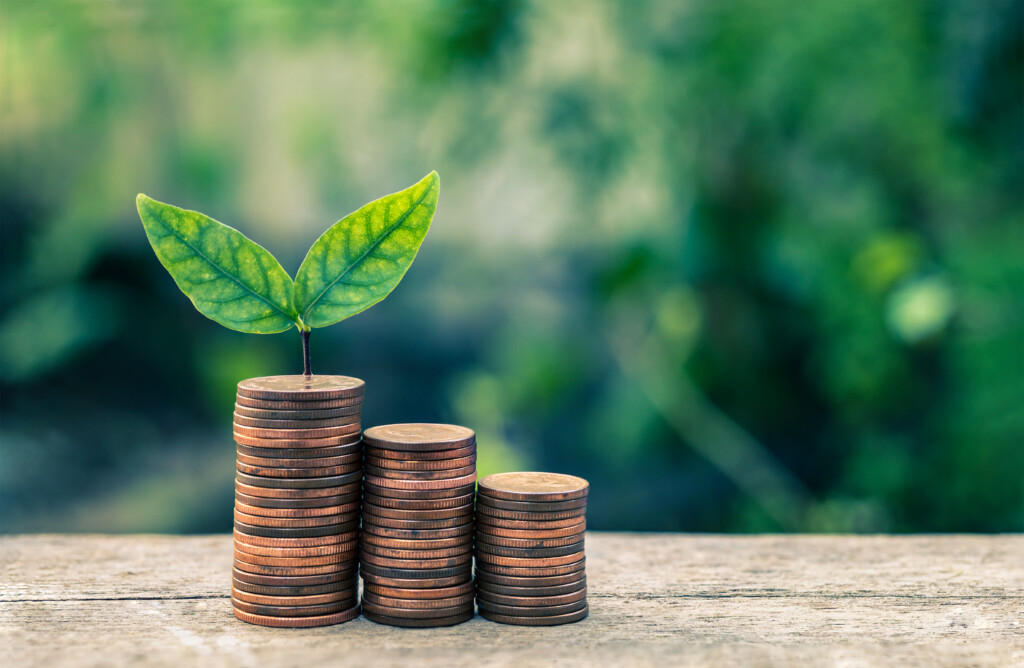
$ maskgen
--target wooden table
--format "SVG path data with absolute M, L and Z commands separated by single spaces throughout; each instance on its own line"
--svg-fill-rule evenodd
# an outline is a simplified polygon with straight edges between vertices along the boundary
M 591 533 L 587 537 L 590 618 L 580 623 L 551 629 L 499 625 L 480 618 L 453 628 L 416 630 L 380 626 L 363 619 L 332 627 L 307 630 L 279 630 L 246 625 L 232 617 L 228 592 L 232 554 L 230 537 L 44 535 L 0 537 L 0 666 L 332 666 L 685 666 L 708 665 L 737 666 L 1005 666 L 1024 665 L 1024 536 L 745 536 Z

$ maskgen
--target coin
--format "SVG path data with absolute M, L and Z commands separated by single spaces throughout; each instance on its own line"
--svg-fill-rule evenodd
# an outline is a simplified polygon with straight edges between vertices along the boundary
M 241 561 L 236 558 L 233 562 L 235 569 L 240 572 L 262 575 L 287 577 L 308 576 L 342 573 L 351 570 L 351 564 L 347 562 L 305 567 L 297 566 L 265 566 Z
M 497 473 L 484 477 L 479 482 L 480 493 L 495 498 L 516 501 L 563 501 L 585 497 L 588 493 L 589 483 L 584 479 L 574 476 L 559 474 L 532 472 Z
M 472 517 L 471 513 L 452 518 L 432 520 L 405 520 L 381 517 L 364 512 L 363 517 L 366 522 L 375 526 L 389 528 L 415 530 L 454 528 L 472 522 Z
M 359 601 L 355 595 L 345 598 L 314 605 L 273 605 L 250 603 L 232 595 L 231 601 L 234 608 L 248 613 L 282 617 L 305 617 L 335 613 L 347 609 Z
M 398 578 L 375 575 L 371 572 L 361 571 L 360 575 L 364 582 L 364 587 L 368 584 L 384 587 L 391 587 L 403 589 L 414 589 L 433 590 L 467 584 L 472 584 L 472 572 L 461 572 L 453 576 L 448 576 L 440 578 Z
M 361 440 L 348 444 L 318 448 L 309 447 L 293 448 L 256 447 L 236 443 L 236 451 L 238 455 L 260 458 L 277 458 L 302 460 L 319 458 L 350 457 L 362 459 L 363 453 L 363 445 Z
M 381 566 L 374 564 L 363 562 L 360 567 L 360 572 L 388 579 L 399 580 L 427 578 L 434 579 L 441 579 L 461 576 L 466 577 L 471 576 L 472 570 L 469 564 L 454 567 L 442 568 L 400 569 Z
M 471 620 L 475 615 L 474 611 L 471 609 L 463 613 L 446 617 L 421 619 L 403 618 L 364 612 L 364 616 L 370 621 L 381 624 L 399 627 L 420 628 L 432 628 L 450 626 L 456 625 Z
M 407 619 L 425 619 L 454 616 L 474 611 L 472 601 L 458 605 L 440 608 L 428 609 L 404 608 L 379 605 L 371 602 L 364 598 L 362 604 L 364 612 L 377 615 L 385 615 L 391 617 L 399 617 Z
M 360 501 L 361 497 L 358 493 L 303 499 L 281 499 L 252 496 L 236 491 L 235 500 L 249 506 L 263 508 L 288 509 L 319 508 L 333 506 L 341 506 L 354 501 Z
M 501 509 L 509 511 L 540 512 L 549 512 L 586 508 L 587 497 L 565 501 L 511 501 L 493 498 L 481 493 L 478 497 L 478 502 L 491 508 Z
M 236 547 L 233 557 L 238 561 L 253 565 L 283 567 L 305 567 L 323 566 L 354 561 L 358 554 L 358 550 L 354 549 L 348 553 L 342 553 L 320 556 L 282 557 L 275 557 L 263 555 L 256 555 L 241 551 Z
M 356 588 L 354 579 L 350 581 L 345 578 L 325 585 L 313 586 L 270 586 L 253 584 L 232 578 L 232 586 L 235 590 L 252 594 L 287 597 L 296 596 L 308 596 L 350 591 L 355 592 Z
M 585 544 L 581 541 L 567 546 L 548 548 L 512 548 L 492 545 L 480 542 L 476 542 L 476 550 L 481 553 L 494 556 L 531 559 L 540 558 L 553 558 L 582 552 Z
M 566 605 L 578 602 L 586 598 L 586 589 L 582 588 L 578 591 L 556 596 L 533 596 L 529 597 L 513 596 L 506 596 L 492 593 L 486 590 L 479 590 L 477 599 L 486 601 L 491 604 L 514 607 L 548 607 Z
M 256 466 L 236 460 L 236 470 L 253 476 L 276 478 L 305 478 L 339 476 L 362 471 L 362 466 L 359 462 L 342 466 L 324 467 L 294 468 L 283 468 Z
M 399 559 L 437 559 L 467 554 L 472 551 L 472 544 L 467 541 L 465 545 L 439 549 L 407 549 L 403 550 L 378 546 L 366 543 L 361 544 L 361 550 L 371 554 Z
M 260 555 L 279 558 L 284 557 L 316 557 L 340 554 L 347 554 L 359 549 L 359 542 L 355 540 L 348 542 L 316 547 L 300 547 L 294 548 L 272 547 L 252 545 L 241 541 L 236 538 L 233 549 L 253 555 Z
M 527 568 L 545 568 L 572 564 L 580 561 L 585 555 L 581 548 L 579 551 L 559 556 L 545 557 L 506 557 L 478 551 L 476 557 L 478 564 L 485 564 L 489 569 L 491 565 Z
M 578 562 L 561 565 L 545 567 L 533 567 L 511 566 L 487 563 L 478 563 L 478 572 L 488 572 L 500 575 L 506 575 L 518 577 L 538 577 L 569 574 L 582 572 L 585 568 L 584 559 Z
M 480 612 L 481 616 L 491 621 L 507 624 L 529 626 L 551 626 L 577 622 L 587 617 L 589 608 L 585 607 L 578 611 L 566 614 L 547 617 L 548 616 L 535 617 L 517 616 L 497 614 L 481 609 Z
M 304 528 L 274 528 L 247 524 L 235 520 L 234 525 L 237 532 L 253 536 L 272 538 L 301 538 L 320 537 L 343 533 L 350 530 L 359 528 L 359 519 L 345 523 L 327 526 Z
M 363 544 L 401 550 L 422 549 L 429 550 L 456 547 L 471 549 L 473 542 L 470 536 L 466 535 L 443 539 L 415 539 L 411 540 L 380 537 L 369 533 L 364 533 L 361 538 Z
M 568 604 L 545 606 L 510 606 L 497 604 L 481 598 L 476 601 L 479 608 L 493 614 L 506 615 L 520 617 L 531 617 L 554 616 L 576 612 L 587 607 L 587 600 L 579 600 Z
M 236 541 L 240 540 L 252 545 L 268 547 L 298 548 L 315 547 L 345 543 L 358 538 L 358 531 L 353 536 L 342 533 L 320 537 L 301 537 L 285 538 L 261 537 L 243 534 L 236 531 L 233 536 Z
M 475 443 L 475 433 L 470 429 L 461 426 L 441 424 L 412 423 L 377 426 L 366 431 L 364 438 L 370 444 L 381 449 L 414 451 L 421 450 L 429 451 L 462 448 Z
M 333 375 L 283 375 L 247 379 L 239 382 L 237 388 L 238 395 L 252 398 L 268 400 L 307 401 L 320 401 L 359 396 L 364 392 L 365 384 L 362 380 L 350 377 Z
M 496 518 L 486 514 L 482 514 L 478 512 L 476 517 L 479 525 L 489 527 L 493 526 L 502 529 L 522 529 L 539 530 L 556 529 L 574 526 L 580 523 L 583 516 L 569 518 L 556 520 L 519 520 L 503 518 Z
M 355 577 L 356 572 L 354 568 L 347 572 L 339 572 L 313 575 L 282 576 L 257 574 L 233 568 L 232 573 L 233 578 L 242 582 L 256 585 L 271 586 L 303 587 L 332 585 L 336 583 L 345 581 L 351 577 Z
M 359 510 L 361 505 L 359 501 L 337 506 L 329 506 L 313 508 L 265 508 L 245 504 L 236 500 L 235 509 L 248 515 L 253 515 L 284 518 L 294 518 L 323 517 L 347 513 Z
M 381 507 L 397 509 L 420 510 L 444 510 L 473 504 L 473 494 L 467 494 L 462 496 L 439 499 L 416 500 L 410 499 L 398 499 L 376 495 L 371 493 L 367 493 L 362 497 L 366 503 Z
M 354 405 L 338 408 L 317 410 L 299 409 L 290 410 L 255 408 L 243 404 L 235 403 L 234 410 L 236 415 L 252 418 L 267 420 L 319 420 L 360 415 L 362 408 L 361 401 Z
M 344 435 L 315 438 L 263 438 L 244 435 L 235 431 L 233 436 L 236 444 L 259 448 L 276 449 L 290 449 L 297 448 L 320 449 L 338 446 L 351 445 L 360 443 L 360 435 L 358 431 Z
M 366 493 L 391 498 L 410 500 L 433 500 L 453 498 L 473 493 L 474 487 L 472 483 L 461 487 L 444 489 L 399 489 L 383 487 L 374 484 L 372 480 L 367 481 L 364 477 L 364 488 Z
M 423 510 L 381 507 L 369 502 L 364 502 L 363 506 L 367 514 L 382 517 L 413 520 L 424 519 L 448 519 L 473 515 L 473 505 L 469 504 L 453 508 L 433 510 Z
M 473 529 L 473 523 L 469 522 L 459 526 L 442 529 L 397 529 L 380 526 L 370 523 L 363 526 L 364 531 L 381 537 L 411 540 L 425 539 L 434 540 L 465 536 L 470 540 Z
M 514 597 L 532 597 L 557 596 L 577 592 L 586 588 L 586 577 L 582 576 L 577 580 L 561 585 L 525 587 L 513 587 L 495 584 L 481 580 L 476 581 L 475 585 L 478 592 L 486 592 L 493 594 Z
M 309 489 L 314 488 L 337 487 L 360 481 L 363 476 L 361 469 L 357 471 L 340 475 L 318 477 L 296 478 L 269 478 L 251 475 L 236 471 L 236 481 L 254 487 L 266 487 L 286 489 Z
M 251 485 L 239 481 L 236 475 L 235 490 L 249 496 L 287 500 L 294 500 L 333 497 L 360 493 L 362 486 L 360 480 L 344 485 L 329 486 L 318 488 L 283 488 L 263 487 Z
M 586 509 L 583 508 L 559 511 L 546 512 L 504 510 L 495 508 L 482 504 L 478 504 L 477 509 L 477 514 L 496 518 L 505 519 L 529 521 L 550 521 L 577 518 L 585 516 Z
M 302 617 L 280 617 L 259 615 L 247 613 L 236 608 L 233 609 L 234 616 L 240 620 L 248 623 L 270 627 L 287 628 L 307 628 L 337 624 L 352 620 L 360 615 L 361 608 L 358 604 L 347 610 L 329 615 Z
M 476 476 L 475 472 L 460 477 L 440 480 L 404 480 L 375 476 L 367 474 L 365 478 L 368 483 L 382 488 L 412 490 L 418 492 L 426 490 L 455 489 L 470 485 L 476 480 Z
M 281 596 L 256 594 L 233 588 L 230 596 L 235 599 L 249 603 L 263 605 L 303 606 L 325 604 L 350 599 L 356 597 L 356 589 L 351 589 L 315 595 L 295 596 Z
M 477 451 L 475 443 L 461 448 L 440 450 L 415 451 L 393 450 L 374 446 L 366 443 L 366 454 L 375 458 L 389 461 L 416 462 L 426 462 L 438 460 L 449 460 L 475 456 Z
M 294 401 L 286 400 L 268 400 L 256 399 L 236 394 L 236 406 L 240 406 L 255 409 L 288 411 L 292 410 L 301 411 L 311 411 L 330 410 L 348 408 L 361 408 L 363 401 L 363 395 L 347 398 L 323 400 Z
M 400 559 L 380 556 L 363 551 L 360 555 L 360 563 L 383 567 L 407 570 L 455 568 L 461 566 L 471 567 L 473 555 L 469 552 L 455 556 L 433 559 L 420 558 L 412 559 Z
M 475 465 L 476 455 L 451 459 L 443 459 L 423 461 L 405 460 L 392 460 L 380 458 L 367 454 L 365 461 L 367 465 L 379 469 L 394 471 L 435 471 L 456 469 Z
M 398 588 L 366 582 L 363 587 L 364 592 L 369 592 L 378 596 L 411 600 L 434 599 L 441 599 L 457 597 L 475 593 L 475 586 L 473 582 L 468 582 L 458 585 L 427 589 L 421 588 Z
M 515 539 L 493 536 L 484 533 L 478 532 L 475 539 L 477 543 L 496 547 L 522 549 L 537 549 L 558 548 L 581 543 L 584 539 L 584 533 L 579 533 L 571 536 L 549 539 Z
M 361 413 L 341 417 L 312 420 L 278 419 L 267 419 L 250 417 L 236 413 L 233 416 L 233 425 L 238 426 L 261 429 L 284 430 L 307 429 L 322 429 L 334 427 L 350 426 L 360 422 Z
M 456 469 L 415 471 L 407 470 L 396 470 L 384 469 L 366 464 L 365 466 L 366 474 L 395 481 L 410 481 L 413 489 L 422 481 L 444 481 L 455 479 L 464 478 L 469 475 L 476 475 L 475 465 L 463 467 Z
M 474 602 L 474 593 L 453 597 L 430 599 L 409 599 L 381 596 L 369 591 L 363 591 L 363 600 L 378 606 L 403 608 L 408 609 L 429 609 L 462 607 Z
M 581 534 L 586 530 L 585 520 L 573 525 L 537 529 L 529 528 L 525 529 L 519 528 L 506 528 L 502 526 L 483 523 L 477 523 L 477 534 L 482 535 L 509 538 L 527 539 L 538 538 L 557 538 Z
M 513 576 L 501 575 L 478 569 L 476 575 L 478 585 L 483 584 L 514 587 L 525 587 L 530 588 L 559 586 L 575 582 L 584 577 L 584 573 L 580 571 L 554 576 Z
M 260 456 L 252 456 L 241 453 L 236 453 L 236 461 L 247 465 L 277 468 L 302 468 L 309 467 L 314 468 L 352 465 L 361 466 L 362 462 L 362 455 L 358 452 L 342 456 L 314 458 L 272 458 Z
M 302 439 L 323 439 L 333 437 L 343 437 L 359 433 L 361 426 L 357 423 L 334 427 L 282 429 L 271 429 L 255 427 L 247 427 L 236 423 L 233 427 L 233 432 L 236 436 L 241 436 L 269 440 Z
M 250 515 L 240 511 L 236 508 L 233 513 L 236 521 L 247 525 L 259 527 L 287 528 L 291 529 L 332 526 L 352 521 L 358 521 L 360 515 L 358 511 L 350 511 L 344 514 L 319 517 L 291 518 L 287 517 L 269 517 L 257 515 Z

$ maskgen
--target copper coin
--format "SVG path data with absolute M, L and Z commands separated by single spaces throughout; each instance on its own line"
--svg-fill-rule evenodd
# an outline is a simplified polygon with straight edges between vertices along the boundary
M 469 494 L 443 499 L 414 500 L 410 499 L 398 499 L 367 493 L 363 498 L 366 503 L 385 508 L 416 510 L 443 510 L 473 504 L 473 495 Z
M 362 488 L 361 481 L 355 481 L 346 485 L 330 486 L 319 488 L 304 488 L 296 489 L 263 487 L 251 485 L 238 481 L 236 476 L 235 490 L 246 495 L 264 498 L 291 499 L 289 500 L 320 498 L 343 496 L 360 493 Z
M 470 620 L 475 616 L 475 612 L 471 609 L 463 613 L 446 617 L 420 619 L 400 618 L 386 615 L 382 615 L 371 613 L 364 613 L 365 618 L 375 623 L 399 627 L 418 628 L 433 628 L 451 626 L 466 622 Z
M 347 572 L 339 572 L 314 575 L 283 576 L 275 575 L 267 575 L 252 573 L 233 568 L 232 573 L 233 579 L 246 583 L 267 586 L 303 587 L 332 585 L 340 582 L 344 582 L 355 575 L 355 569 Z
M 455 517 L 473 516 L 473 508 L 472 504 L 452 508 L 435 510 L 417 510 L 413 509 L 381 507 L 369 502 L 363 503 L 366 514 L 397 519 L 417 520 L 422 519 L 449 519 Z
M 309 628 L 339 624 L 359 617 L 361 609 L 358 604 L 349 609 L 338 613 L 328 615 L 304 617 L 280 617 L 249 614 L 234 607 L 233 614 L 240 620 L 251 624 L 279 628 Z
M 237 532 L 253 536 L 272 538 L 306 538 L 326 536 L 348 532 L 359 527 L 359 519 L 345 523 L 319 527 L 303 528 L 275 528 L 246 524 L 236 520 L 234 526 Z
M 318 448 L 310 447 L 290 448 L 256 447 L 240 444 L 236 444 L 236 451 L 238 455 L 262 458 L 272 458 L 304 460 L 308 459 L 342 457 L 362 458 L 363 448 L 362 440 L 356 442 L 340 445 Z
M 354 452 L 346 455 L 333 457 L 303 458 L 273 458 L 262 456 L 253 456 L 240 453 L 236 453 L 236 461 L 250 465 L 277 468 L 285 468 L 328 467 L 352 465 L 362 465 L 362 453 Z
M 534 472 L 496 473 L 479 480 L 480 492 L 494 498 L 516 501 L 563 501 L 585 497 L 588 493 L 589 483 L 585 480 L 575 476 L 559 474 Z
M 400 471 L 379 468 L 374 466 L 365 465 L 366 474 L 397 481 L 409 481 L 416 484 L 422 481 L 444 481 L 463 478 L 469 475 L 475 476 L 476 472 L 475 465 L 454 469 L 442 470 L 408 471 L 404 470 Z
M 447 489 L 400 489 L 381 487 L 364 479 L 364 489 L 367 494 L 407 500 L 434 500 L 455 498 L 473 493 L 475 487 L 471 484 L 460 487 Z
M 313 420 L 309 419 L 304 420 L 288 419 L 268 419 L 251 417 L 235 413 L 233 417 L 233 425 L 254 428 L 280 430 L 309 429 L 319 429 L 333 427 L 348 426 L 360 422 L 361 412 L 346 416 Z
M 372 585 L 405 589 L 438 589 L 463 585 L 472 583 L 472 573 L 459 573 L 453 576 L 448 576 L 441 578 L 396 578 L 376 575 L 369 572 L 361 571 L 360 576 L 364 582 L 364 586 L 368 583 Z
M 511 501 L 489 497 L 485 494 L 479 494 L 478 503 L 490 507 L 508 511 L 541 512 L 563 511 L 586 508 L 587 497 L 565 501 Z
M 308 401 L 272 400 L 257 399 L 238 394 L 236 398 L 236 405 L 265 410 L 300 410 L 304 411 L 325 410 L 354 407 L 361 407 L 364 397 L 360 395 L 348 398 Z
M 347 436 L 359 433 L 361 428 L 358 422 L 357 423 L 335 427 L 283 429 L 271 429 L 243 426 L 236 423 L 233 427 L 233 433 L 237 436 L 252 437 L 264 439 L 282 440 L 287 439 L 320 439 Z
M 356 597 L 356 589 L 351 589 L 317 595 L 295 596 L 278 596 L 255 594 L 232 588 L 231 597 L 236 600 L 251 604 L 262 605 L 303 606 L 327 604 L 345 600 L 349 600 Z
M 298 409 L 275 409 L 255 408 L 242 404 L 236 403 L 234 407 L 235 414 L 246 417 L 267 420 L 320 420 L 352 416 L 360 414 L 362 409 L 361 401 L 354 405 L 336 408 L 318 410 Z
M 476 559 L 479 564 L 485 564 L 489 569 L 491 565 L 527 568 L 545 568 L 577 563 L 584 558 L 584 553 L 582 549 L 565 555 L 550 557 L 505 557 L 477 551 Z
M 351 562 L 355 562 L 358 558 L 358 550 L 352 550 L 352 552 L 312 557 L 308 556 L 300 557 L 274 557 L 262 555 L 254 555 L 241 551 L 236 548 L 234 552 L 234 560 L 248 564 L 263 566 L 306 568 Z
M 363 600 L 379 606 L 403 608 L 408 609 L 430 609 L 460 607 L 471 603 L 475 600 L 474 593 L 454 597 L 431 599 L 409 599 L 381 596 L 369 591 L 363 591 Z
M 386 615 L 390 617 L 400 617 L 410 619 L 423 619 L 453 616 L 473 611 L 473 601 L 454 606 L 430 609 L 421 609 L 386 606 L 370 602 L 364 598 L 362 602 L 363 611 L 373 614 Z
M 475 443 L 475 433 L 471 429 L 455 425 L 415 423 L 376 426 L 366 431 L 365 440 L 372 445 L 381 449 L 413 451 L 424 450 L 431 451 L 462 448 Z
M 584 520 L 575 525 L 536 529 L 508 528 L 498 525 L 492 525 L 482 522 L 477 522 L 477 534 L 482 535 L 524 539 L 535 538 L 558 538 L 573 535 L 581 534 L 585 531 L 586 525 Z
M 267 467 L 250 465 L 240 461 L 236 461 L 236 470 L 254 476 L 276 478 L 307 478 L 316 477 L 339 476 L 363 471 L 361 463 L 357 463 L 334 467 L 286 468 Z
M 476 576 L 478 585 L 483 584 L 490 586 L 523 587 L 529 588 L 554 587 L 576 582 L 585 577 L 585 573 L 581 571 L 555 576 L 510 576 L 500 575 L 478 570 Z
M 413 540 L 437 540 L 456 537 L 471 536 L 474 524 L 470 522 L 463 525 L 444 529 L 396 529 L 369 524 L 363 527 L 364 532 L 376 535 L 380 537 Z
M 486 514 L 482 514 L 478 511 L 476 516 L 478 524 L 506 529 L 519 529 L 542 530 L 563 528 L 578 525 L 584 516 L 565 518 L 567 519 L 549 520 L 520 520 L 504 518 L 497 518 Z
M 450 459 L 443 459 L 423 461 L 395 460 L 385 459 L 367 454 L 365 461 L 367 465 L 380 469 L 395 471 L 403 470 L 408 471 L 431 471 L 456 469 L 473 465 L 476 461 L 476 455 Z
M 361 536 L 362 544 L 401 550 L 421 549 L 430 550 L 458 547 L 462 549 L 471 549 L 473 542 L 467 535 L 452 538 L 428 540 L 411 540 L 386 538 L 367 533 Z
M 277 558 L 294 557 L 304 558 L 309 557 L 319 557 L 331 555 L 344 555 L 359 549 L 359 542 L 355 540 L 344 543 L 315 547 L 304 547 L 292 548 L 272 547 L 252 545 L 235 540 L 234 545 L 235 551 L 250 554 Z
M 454 568 L 462 566 L 471 567 L 473 556 L 470 552 L 451 557 L 432 559 L 421 558 L 415 559 L 400 559 L 380 556 L 362 551 L 360 555 L 360 563 L 383 567 L 407 570 Z
M 360 379 L 350 377 L 333 375 L 282 375 L 247 379 L 239 382 L 237 388 L 238 395 L 265 400 L 318 401 L 352 397 L 362 395 L 366 384 Z
M 580 610 L 571 613 L 553 616 L 542 616 L 538 617 L 532 616 L 517 616 L 497 614 L 481 609 L 480 612 L 481 616 L 491 621 L 512 625 L 531 626 L 553 626 L 577 622 L 585 619 L 588 615 L 589 608 L 585 607 Z
M 484 554 L 505 557 L 534 559 L 539 558 L 553 558 L 582 552 L 585 544 L 581 541 L 570 545 L 552 548 L 513 548 L 491 545 L 477 541 L 476 546 L 477 552 Z
M 468 522 L 472 523 L 472 513 L 452 518 L 433 520 L 404 520 L 382 517 L 363 512 L 363 518 L 365 523 L 380 527 L 414 530 L 427 529 L 441 529 L 461 526 Z
M 236 472 L 236 481 L 255 487 L 266 487 L 288 489 L 305 489 L 331 487 L 336 487 L 357 482 L 363 478 L 362 470 L 341 475 L 318 477 L 294 478 L 269 478 Z
M 361 550 L 370 554 L 398 559 L 439 559 L 466 554 L 472 551 L 472 546 L 468 544 L 454 547 L 438 549 L 396 549 L 378 546 L 372 544 L 362 543 Z
M 359 512 L 350 511 L 344 514 L 319 517 L 303 517 L 299 518 L 281 517 L 269 517 L 257 515 L 250 515 L 240 511 L 236 508 L 233 514 L 236 521 L 249 525 L 259 527 L 287 528 L 292 529 L 331 526 L 359 519 Z
M 583 572 L 585 568 L 584 559 L 574 563 L 547 567 L 531 567 L 511 566 L 478 562 L 478 571 L 492 573 L 498 575 L 505 575 L 517 577 L 541 577 Z
M 401 489 L 418 491 L 427 490 L 454 489 L 471 485 L 476 478 L 475 471 L 465 476 L 440 480 L 404 480 L 368 475 L 364 476 L 367 482 L 378 487 L 393 489 Z
M 285 606 L 263 605 L 248 603 L 232 597 L 232 604 L 235 609 L 252 614 L 257 614 L 269 616 L 290 617 L 306 617 L 336 613 L 346 609 L 359 601 L 354 598 L 324 604 L 308 606 Z
M 520 597 L 495 594 L 485 590 L 481 590 L 478 595 L 478 599 L 494 605 L 514 607 L 549 607 L 566 605 L 578 602 L 586 598 L 586 589 L 584 588 L 579 591 L 561 595 L 553 596 Z
M 355 580 L 341 580 L 324 585 L 299 587 L 276 586 L 269 586 L 253 584 L 232 578 L 232 587 L 237 591 L 258 595 L 287 597 L 296 596 L 308 596 L 326 594 L 337 592 L 356 592 Z
M 586 589 L 586 577 L 582 576 L 577 580 L 561 585 L 526 587 L 513 587 L 495 584 L 480 580 L 475 582 L 477 591 L 504 596 L 517 597 L 534 597 L 557 596 L 572 593 Z
M 234 568 L 238 571 L 252 574 L 285 577 L 308 576 L 343 573 L 352 571 L 354 565 L 348 561 L 317 566 L 267 566 L 241 561 L 236 558 L 233 562 Z
M 368 582 L 364 582 L 364 592 L 369 592 L 379 596 L 411 600 L 442 599 L 462 596 L 475 592 L 474 583 L 469 582 L 453 586 L 429 589 L 420 589 L 398 588 L 379 585 Z
M 490 507 L 482 504 L 477 504 L 477 514 L 502 519 L 506 519 L 528 521 L 545 521 L 563 520 L 582 517 L 585 516 L 586 508 L 548 512 L 543 512 L 504 510 Z
M 478 532 L 475 538 L 476 543 L 497 547 L 523 549 L 534 549 L 557 548 L 574 545 L 584 540 L 583 532 L 571 536 L 549 539 L 516 539 L 492 536 Z
M 520 617 L 531 617 L 554 616 L 576 612 L 587 607 L 587 600 L 579 600 L 566 604 L 546 606 L 510 606 L 497 604 L 481 598 L 477 600 L 478 607 L 490 613 Z
M 252 496 L 236 491 L 235 496 L 236 501 L 252 507 L 283 509 L 318 508 L 333 506 L 341 506 L 354 501 L 360 501 L 362 496 L 358 493 L 303 499 L 281 499 Z
M 434 579 L 441 579 L 461 576 L 466 577 L 471 576 L 472 570 L 468 564 L 455 567 L 443 568 L 401 569 L 381 566 L 363 562 L 360 566 L 360 573 L 398 580 L 425 578 Z
M 236 431 L 234 435 L 235 444 L 258 448 L 277 449 L 297 449 L 301 448 L 318 449 L 358 444 L 362 441 L 359 431 L 345 435 L 314 438 L 261 438 L 240 434 Z
M 265 508 L 244 504 L 236 500 L 235 509 L 248 515 L 252 515 L 283 518 L 298 518 L 323 517 L 347 513 L 359 510 L 361 505 L 359 501 L 337 506 L 329 506 L 313 508 Z
M 438 460 L 448 460 L 476 456 L 477 448 L 475 443 L 465 447 L 454 449 L 419 451 L 391 450 L 367 444 L 366 449 L 367 456 L 389 461 L 418 462 L 426 462 Z
M 236 531 L 233 535 L 235 540 L 245 542 L 246 544 L 265 547 L 297 548 L 318 547 L 341 544 L 358 539 L 358 530 L 347 535 L 343 533 L 321 537 L 276 538 L 268 537 L 260 537 L 243 534 Z

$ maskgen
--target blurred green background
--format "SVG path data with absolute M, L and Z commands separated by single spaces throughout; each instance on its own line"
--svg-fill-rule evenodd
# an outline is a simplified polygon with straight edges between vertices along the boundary
M 367 383 L 364 424 L 452 420 L 479 432 L 479 471 L 547 470 L 579 474 L 591 480 L 590 527 L 599 529 L 715 531 L 1010 531 L 1024 527 L 1024 3 L 1013 0 L 651 1 L 391 2 L 6 2 L 0 5 L 0 401 L 0 531 L 229 531 L 234 453 L 230 425 L 235 382 L 246 377 L 302 371 L 298 334 L 259 336 L 229 332 L 197 313 L 154 258 L 134 208 L 136 192 L 202 212 L 243 230 L 294 272 L 312 241 L 342 215 L 437 168 L 444 184 L 433 228 L 406 279 L 384 304 L 312 336 L 314 371 L 361 376 Z

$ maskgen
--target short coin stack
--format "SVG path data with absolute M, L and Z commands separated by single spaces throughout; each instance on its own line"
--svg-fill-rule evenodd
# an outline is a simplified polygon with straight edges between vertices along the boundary
M 473 430 L 453 425 L 403 424 L 369 428 L 365 433 L 365 481 L 363 503 L 360 575 L 363 580 L 363 614 L 373 622 L 406 627 L 433 627 L 454 625 L 471 619 L 474 614 L 474 590 L 472 579 L 473 495 L 476 477 L 476 439 Z
M 237 444 L 232 602 L 235 616 L 248 623 L 279 627 L 311 627 L 345 622 L 360 615 L 357 592 L 358 543 L 362 473 L 361 412 L 364 389 L 363 380 L 341 376 L 299 376 L 258 377 L 239 382 L 234 417 L 234 437 Z
M 587 480 L 572 476 L 547 473 L 522 472 L 490 475 L 479 480 L 476 513 L 476 540 L 475 544 L 477 603 L 482 616 L 492 621 L 515 625 L 546 626 L 576 622 L 587 616 L 584 544 L 585 517 L 588 487 Z

